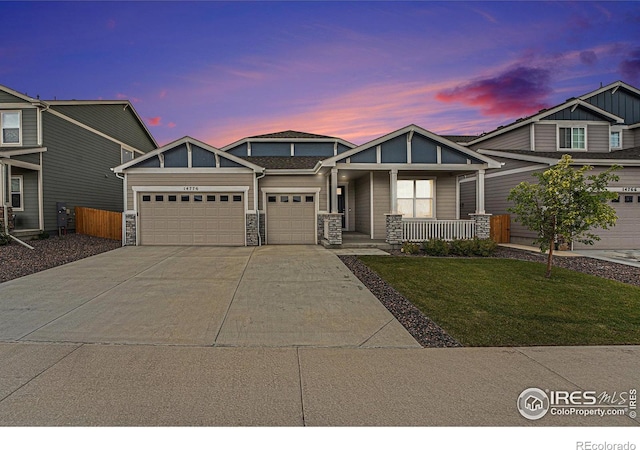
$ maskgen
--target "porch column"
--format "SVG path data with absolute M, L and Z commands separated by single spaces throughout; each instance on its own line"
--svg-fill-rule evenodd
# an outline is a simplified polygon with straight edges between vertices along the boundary
M 390 214 L 397 214 L 397 175 L 398 173 L 397 169 L 393 169 L 389 172 L 390 174 Z
M 477 173 L 476 184 L 476 214 L 485 214 L 485 169 L 479 169 Z
M 331 171 L 331 213 L 338 213 L 338 196 L 337 192 L 338 186 L 338 168 L 332 168 Z

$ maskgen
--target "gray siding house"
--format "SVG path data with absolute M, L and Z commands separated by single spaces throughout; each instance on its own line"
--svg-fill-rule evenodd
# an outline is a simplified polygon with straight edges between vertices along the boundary
M 593 247 L 575 243 L 573 248 L 618 249 L 639 249 L 640 243 L 640 90 L 623 82 L 618 81 L 551 108 L 492 131 L 463 144 L 483 155 L 489 156 L 502 164 L 501 168 L 488 170 L 485 175 L 485 206 L 493 214 L 507 214 L 510 203 L 506 200 L 510 190 L 522 181 L 536 182 L 531 173 L 544 170 L 556 164 L 563 154 L 571 154 L 576 166 L 591 165 L 597 173 L 616 163 L 624 167 L 618 173 L 620 181 L 608 188 L 620 194 L 618 199 L 612 203 L 618 215 L 617 225 L 609 230 L 598 230 L 601 238 Z M 475 211 L 476 185 L 475 174 L 469 173 L 458 178 L 460 194 L 460 211 L 463 215 Z M 510 240 L 514 243 L 531 244 L 534 234 L 512 220 Z
M 16 235 L 35 234 L 43 230 L 57 231 L 57 202 L 65 203 L 70 212 L 68 229 L 75 229 L 73 213 L 75 205 L 122 212 L 124 202 L 122 182 L 109 169 L 157 148 L 157 144 L 129 101 L 125 100 L 107 101 L 44 101 L 32 98 L 0 85 L 0 196 L 9 216 L 13 215 Z
M 190 137 L 186 137 L 112 169 L 124 178 L 126 196 L 124 241 L 130 245 L 226 245 L 305 244 L 342 245 L 344 235 L 396 245 L 406 240 L 418 241 L 434 238 L 449 239 L 488 235 L 488 219 L 481 196 L 473 215 L 459 216 L 457 176 L 470 172 L 477 174 L 479 193 L 484 189 L 484 171 L 501 166 L 495 160 L 413 124 L 358 146 L 336 137 L 291 131 L 248 137 L 218 149 Z

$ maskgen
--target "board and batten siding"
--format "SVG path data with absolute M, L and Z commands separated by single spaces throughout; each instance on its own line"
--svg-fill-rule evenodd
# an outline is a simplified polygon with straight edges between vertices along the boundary
M 537 123 L 534 126 L 535 151 L 545 152 L 556 151 L 557 149 L 557 128 L 555 124 Z
M 531 150 L 530 126 L 524 126 L 486 140 L 472 146 L 473 150 L 478 148 L 500 150 L 504 149 L 509 150 Z
M 374 239 L 386 239 L 386 214 L 390 213 L 390 175 L 388 171 L 379 172 L 374 172 L 373 199 L 373 227 L 374 225 L 373 236 Z
M 176 186 L 179 188 L 183 186 L 249 186 L 247 201 L 247 206 L 249 210 L 253 210 L 254 180 L 254 172 L 240 173 L 218 173 L 127 173 L 127 207 L 129 210 L 133 209 L 133 186 Z
M 69 208 L 80 206 L 113 211 L 123 211 L 122 181 L 109 169 L 120 164 L 121 152 L 120 145 L 97 135 L 51 114 L 43 114 L 44 145 L 48 150 L 42 154 L 43 162 L 43 206 L 45 231 L 55 230 L 57 226 L 56 213 L 56 202 L 65 202 Z M 69 225 L 70 230 L 75 228 L 75 221 Z
M 327 211 L 327 194 L 326 177 L 319 175 L 268 175 L 259 180 L 259 210 L 264 211 L 262 188 L 282 188 L 291 189 L 290 192 L 295 193 L 297 188 L 320 188 L 318 210 L 321 211 Z
M 52 109 L 61 113 L 88 126 L 144 152 L 150 151 L 156 148 L 151 138 L 150 138 L 129 107 L 125 108 L 125 104 L 106 105 L 52 105 Z
M 355 227 L 355 231 L 368 234 L 371 234 L 370 209 L 370 176 L 368 172 L 365 175 L 355 180 Z

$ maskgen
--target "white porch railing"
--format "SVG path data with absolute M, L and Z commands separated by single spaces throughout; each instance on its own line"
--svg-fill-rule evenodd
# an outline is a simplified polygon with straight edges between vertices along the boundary
M 475 222 L 472 220 L 436 220 L 424 219 L 402 218 L 403 234 L 403 241 L 416 242 L 421 242 L 434 239 L 440 239 L 448 241 L 458 239 L 472 239 L 475 235 Z

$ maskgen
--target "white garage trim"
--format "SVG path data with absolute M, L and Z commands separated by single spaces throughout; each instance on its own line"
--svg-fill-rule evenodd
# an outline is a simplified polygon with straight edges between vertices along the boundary
M 248 196 L 249 186 L 187 186 L 183 185 L 181 186 L 132 186 L 134 206 L 132 212 L 134 212 L 136 217 L 136 245 L 140 245 L 140 218 L 138 204 L 139 193 L 148 192 L 173 192 L 177 193 L 184 192 L 192 193 L 197 192 L 243 192 L 244 210 L 245 247 L 246 245 L 246 215 L 248 212 Z
M 265 244 L 268 245 L 268 219 L 267 194 L 314 194 L 314 229 L 317 229 L 317 225 L 319 202 L 319 194 L 322 188 L 289 188 L 265 187 L 261 189 L 263 201 L 264 220 L 265 230 Z M 314 233 L 315 239 L 315 244 L 317 244 L 317 232 Z

